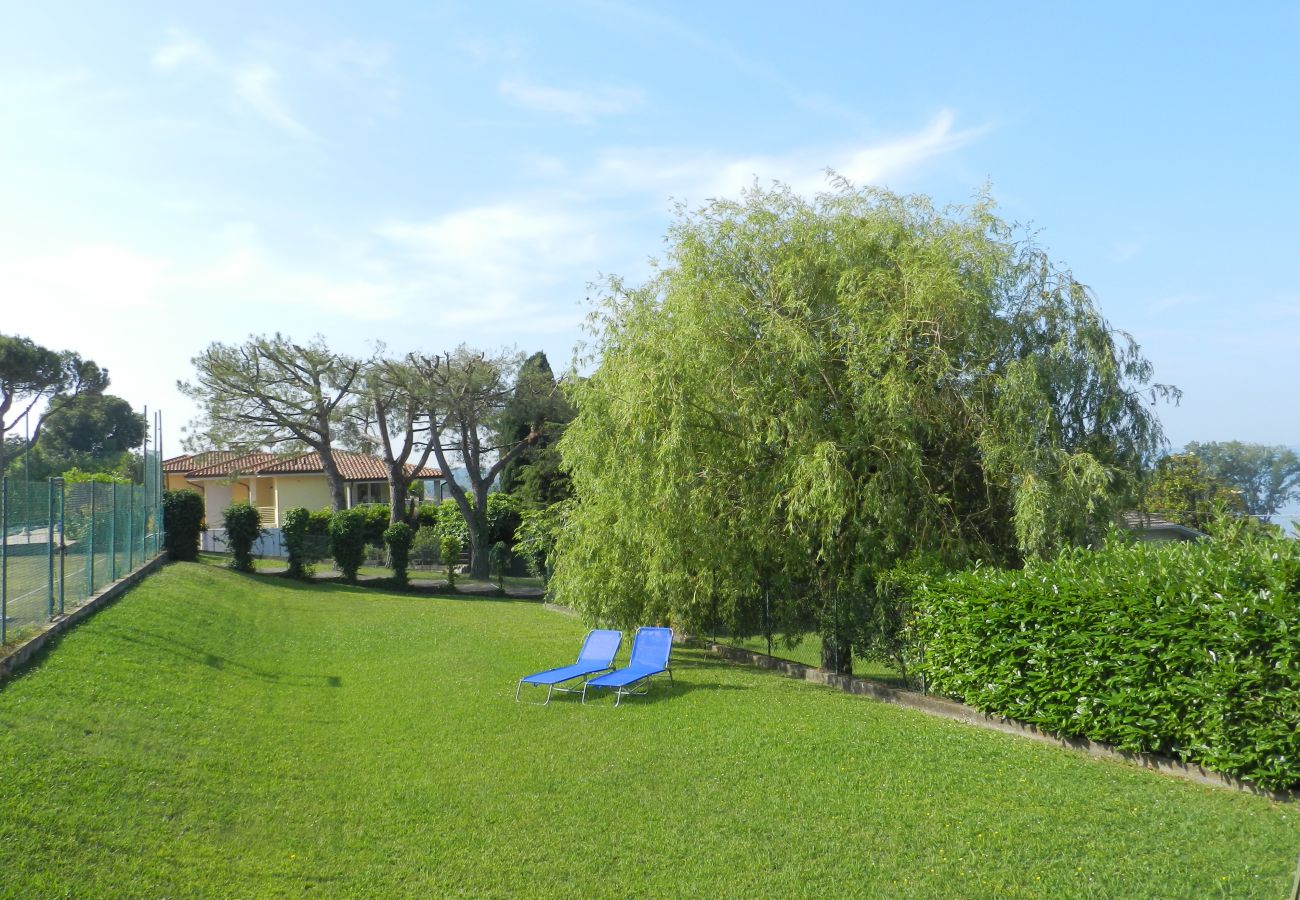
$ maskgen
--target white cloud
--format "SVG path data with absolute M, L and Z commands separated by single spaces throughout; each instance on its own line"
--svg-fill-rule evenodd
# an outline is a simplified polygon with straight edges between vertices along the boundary
M 606 249 L 601 236 L 605 229 L 600 217 L 574 210 L 534 207 L 521 204 L 500 204 L 461 209 L 424 222 L 397 221 L 384 224 L 375 229 L 413 263 L 410 278 L 419 284 L 419 293 L 433 302 L 426 311 L 442 323 L 460 325 L 496 323 L 539 331 L 573 330 L 581 316 L 576 308 L 568 313 L 557 307 L 556 297 L 570 290 L 576 303 L 585 284 L 591 279 Z
M 302 138 L 311 137 L 311 132 L 294 117 L 275 91 L 276 71 L 265 63 L 252 63 L 239 66 L 231 71 L 230 75 L 237 96 L 245 106 L 265 120 L 291 135 Z
M 986 128 L 956 129 L 954 113 L 943 109 L 918 131 L 867 144 L 800 148 L 781 154 L 731 157 L 716 153 L 701 153 L 670 149 L 630 149 L 607 151 L 598 158 L 588 178 L 591 188 L 614 193 L 652 193 L 658 198 L 670 196 L 696 201 L 714 197 L 735 196 L 756 178 L 761 182 L 778 180 L 804 194 L 826 189 L 828 169 L 856 184 L 881 184 L 910 174 L 925 162 L 958 150 L 986 132 Z
M 510 78 L 500 81 L 499 90 L 504 96 L 519 105 L 537 112 L 556 115 L 578 124 L 590 124 L 600 117 L 624 114 L 640 106 L 644 101 L 644 95 L 640 90 L 604 85 L 592 86 L 580 89 L 552 87 L 518 78 Z
M 234 63 L 182 29 L 170 29 L 167 40 L 153 55 L 152 61 L 155 69 L 164 73 L 193 70 L 215 79 L 227 89 L 238 108 L 250 112 L 285 133 L 297 138 L 311 138 L 312 133 L 291 111 L 277 90 L 278 71 L 263 59 Z
M 152 61 L 155 68 L 161 71 L 170 71 L 185 65 L 191 65 L 208 68 L 217 64 L 216 56 L 208 46 L 180 29 L 169 29 L 167 42 L 155 51 Z

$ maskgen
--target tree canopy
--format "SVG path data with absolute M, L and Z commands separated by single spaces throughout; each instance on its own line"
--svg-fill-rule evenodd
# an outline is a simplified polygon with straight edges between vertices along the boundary
M 1170 454 L 1160 459 L 1149 474 L 1144 489 L 1142 508 L 1147 512 L 1200 531 L 1208 531 L 1220 513 L 1239 515 L 1246 511 L 1240 491 L 1235 490 L 1210 474 L 1200 458 L 1195 453 Z
M 0 473 L 14 456 L 30 450 L 39 438 L 44 426 L 55 419 L 80 396 L 101 393 L 109 383 L 107 370 L 71 351 L 57 352 L 44 347 L 24 337 L 0 334 Z M 6 435 L 19 421 L 34 414 L 35 418 L 20 441 L 7 439 Z
M 874 594 L 882 574 L 907 559 L 1009 562 L 1093 537 L 1132 494 L 1138 472 L 1164 441 L 1150 402 L 1173 389 L 1150 385 L 1152 370 L 1131 338 L 1107 325 L 1087 288 L 998 218 L 990 201 L 939 211 L 927 199 L 842 185 L 809 201 L 780 186 L 679 214 L 669 233 L 666 259 L 641 287 L 610 279 L 594 322 L 599 368 L 572 392 L 579 412 L 559 443 L 576 493 L 556 550 L 553 592 L 589 617 L 629 626 L 657 620 L 696 629 L 715 619 L 745 629 L 766 601 L 785 625 L 815 623 L 824 634 L 824 661 L 846 671 L 849 649 L 841 621 L 856 600 Z
M 1190 442 L 1185 452 L 1196 457 L 1208 474 L 1231 489 L 1239 492 L 1246 512 L 1256 516 L 1273 516 L 1293 498 L 1300 497 L 1300 457 L 1286 446 L 1273 446 L 1232 441 L 1228 442 Z
M 471 554 L 470 572 L 476 577 L 487 577 L 489 541 L 487 494 L 503 468 L 537 440 L 541 430 L 533 426 L 522 439 L 501 431 L 503 410 L 520 400 L 516 377 L 522 361 L 517 354 L 482 352 L 463 346 L 437 356 L 410 355 L 407 362 L 414 368 L 430 418 L 431 431 L 428 439 L 441 470 L 448 474 L 446 485 L 467 525 Z M 451 459 L 460 459 L 471 487 L 468 493 L 451 475 Z
M 277 333 L 273 337 L 251 336 L 244 344 L 232 345 L 214 342 L 192 361 L 197 373 L 193 382 L 178 382 L 178 389 L 201 407 L 198 419 L 191 424 L 187 447 L 193 450 L 218 448 L 249 449 L 289 445 L 318 451 L 336 510 L 346 507 L 344 484 L 331 453 L 349 399 L 364 363 L 329 349 L 321 335 L 303 345 Z

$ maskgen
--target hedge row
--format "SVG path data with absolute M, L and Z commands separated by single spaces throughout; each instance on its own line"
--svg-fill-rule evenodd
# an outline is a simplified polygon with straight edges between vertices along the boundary
M 973 570 L 929 582 L 914 593 L 912 637 L 920 653 L 916 668 L 933 689 L 988 712 L 1033 723 L 1059 735 L 1086 737 L 1133 751 L 1154 752 L 1241 777 L 1273 790 L 1300 788 L 1300 541 L 1241 536 L 1193 544 L 1113 543 L 1098 551 L 1078 550 L 1021 571 Z

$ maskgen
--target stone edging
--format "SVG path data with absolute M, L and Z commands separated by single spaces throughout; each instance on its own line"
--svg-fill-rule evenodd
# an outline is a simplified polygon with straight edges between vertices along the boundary
M 843 691 L 915 709 L 928 714 L 1027 738 L 1100 758 L 1117 760 L 1193 782 L 1262 796 L 1276 801 L 1290 802 L 1300 798 L 1300 791 L 1274 792 L 1229 775 L 1154 754 L 1125 751 L 1111 745 L 1082 738 L 1063 738 L 1024 722 L 987 714 L 957 702 L 897 688 L 866 679 L 834 674 L 825 670 L 726 645 L 703 641 L 709 653 L 731 660 L 778 671 L 791 677 L 838 688 Z
M 56 637 L 105 606 L 109 605 L 146 576 L 161 566 L 169 558 L 165 551 L 138 569 L 114 582 L 81 605 L 50 622 L 36 635 L 20 645 L 0 660 L 0 682 L 12 677 L 27 661 Z

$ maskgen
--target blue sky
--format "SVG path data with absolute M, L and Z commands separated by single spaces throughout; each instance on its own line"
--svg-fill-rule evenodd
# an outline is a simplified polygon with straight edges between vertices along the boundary
M 572 359 L 591 282 L 606 272 L 639 279 L 660 247 L 674 198 L 695 205 L 759 178 L 817 191 L 829 166 L 855 181 L 964 202 L 989 181 L 1007 219 L 1032 224 L 1053 254 L 1092 287 L 1111 322 L 1136 336 L 1164 380 L 1186 391 L 1182 405 L 1161 411 L 1171 443 L 1233 439 L 1300 446 L 1300 287 L 1293 269 L 1299 236 L 1300 6 L 1080 4 L 1073 13 L 1038 4 L 709 4 L 601 2 L 464 4 L 176 3 L 6 3 L 0 55 L 0 329 L 88 355 L 111 369 L 114 392 L 166 414 L 165 448 L 173 452 L 192 409 L 173 387 L 205 344 L 275 330 L 305 338 L 318 331 L 338 348 L 362 353 L 377 339 L 396 351 L 474 346 L 546 350 L 558 368 Z

